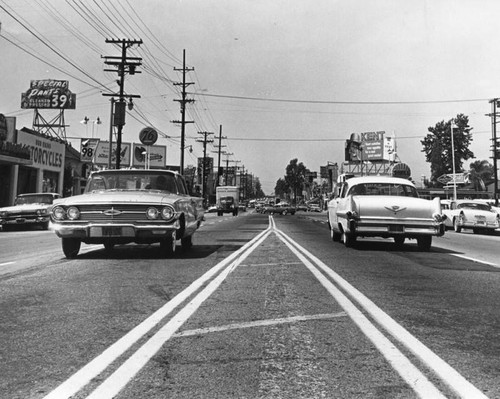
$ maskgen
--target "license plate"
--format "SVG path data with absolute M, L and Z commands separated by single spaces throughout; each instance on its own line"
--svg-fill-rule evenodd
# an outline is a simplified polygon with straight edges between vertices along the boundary
M 16 221 L 16 223 L 25 223 L 26 219 L 24 218 L 17 218 Z
M 404 232 L 404 226 L 402 225 L 389 225 L 389 232 Z
M 121 227 L 107 226 L 106 227 L 102 227 L 102 236 L 105 237 L 118 237 L 122 236 L 122 229 Z

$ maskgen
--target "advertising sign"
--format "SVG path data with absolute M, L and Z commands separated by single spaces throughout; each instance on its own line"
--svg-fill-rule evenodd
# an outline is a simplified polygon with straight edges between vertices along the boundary
M 109 141 L 100 141 L 97 147 L 96 152 L 94 159 L 95 164 L 104 166 L 108 165 L 109 157 Z M 129 167 L 131 160 L 131 143 L 122 143 L 121 146 L 120 165 L 124 167 Z M 112 153 L 112 157 L 111 161 L 114 166 L 116 163 L 116 144 L 117 143 L 113 142 Z
M 158 134 L 156 130 L 150 127 L 146 127 L 141 130 L 139 134 L 139 138 L 142 144 L 151 146 L 151 145 L 155 144 L 158 138 Z
M 93 162 L 93 159 L 96 153 L 97 148 L 100 141 L 99 139 L 93 139 L 95 138 L 87 139 L 82 138 L 81 140 L 80 153 L 81 161 L 84 162 Z
M 76 105 L 76 94 L 73 94 L 69 89 L 69 82 L 60 80 L 47 79 L 45 80 L 32 80 L 29 88 L 26 92 L 21 94 L 21 109 L 75 109 Z
M 59 172 L 63 171 L 64 165 L 65 148 L 64 144 L 39 136 L 35 135 L 19 130 L 17 136 L 17 143 L 29 148 L 31 153 L 32 166 L 45 170 Z
M 165 168 L 166 160 L 166 146 L 147 146 L 135 143 L 133 145 L 133 157 L 132 166 L 137 167 L 145 167 L 147 166 L 152 169 L 157 168 Z

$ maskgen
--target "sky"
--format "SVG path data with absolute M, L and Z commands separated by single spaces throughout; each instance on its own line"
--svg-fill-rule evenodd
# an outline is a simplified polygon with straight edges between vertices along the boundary
M 138 95 L 133 112 L 127 113 L 123 142 L 139 142 L 139 133 L 146 125 L 155 128 L 160 134 L 157 144 L 167 146 L 167 164 L 179 165 L 180 159 L 180 125 L 170 122 L 181 118 L 179 108 L 181 73 L 183 50 L 186 54 L 187 76 L 189 97 L 196 101 L 187 104 L 187 121 L 185 146 L 192 146 L 193 152 L 185 151 L 185 166 L 194 165 L 203 154 L 200 131 L 214 132 L 213 139 L 222 131 L 224 150 L 230 154 L 222 157 L 222 164 L 236 165 L 258 177 L 266 194 L 271 194 L 278 179 L 284 177 L 286 165 L 295 157 L 313 172 L 329 162 L 344 162 L 344 142 L 353 133 L 383 131 L 396 137 L 398 158 L 411 167 L 413 179 L 419 184 L 423 175 L 430 178 L 430 165 L 426 162 L 420 141 L 428 134 L 428 128 L 461 114 L 468 116 L 473 138 L 470 148 L 478 159 L 489 159 L 491 139 L 490 99 L 500 97 L 500 52 L 496 45 L 499 35 L 500 1 L 490 0 L 210 0 L 0 0 L 0 113 L 17 118 L 17 128 L 32 127 L 34 110 L 21 109 L 21 94 L 29 88 L 31 80 L 46 79 L 67 80 L 71 91 L 76 94 L 76 110 L 65 110 L 66 136 L 75 148 L 80 149 L 80 138 L 94 136 L 106 141 L 109 135 L 110 99 L 101 94 L 118 91 L 117 74 L 105 71 L 103 56 L 119 56 L 119 49 L 105 39 L 141 39 L 143 44 L 129 48 L 128 55 L 142 58 L 141 73 L 126 77 L 125 92 Z M 218 153 L 215 140 L 207 148 L 216 165 Z M 102 124 L 80 124 L 86 116 L 91 122 L 100 119 Z M 471 164 L 472 159 L 464 162 L 465 169 Z M 49 119 L 53 112 L 41 113 Z

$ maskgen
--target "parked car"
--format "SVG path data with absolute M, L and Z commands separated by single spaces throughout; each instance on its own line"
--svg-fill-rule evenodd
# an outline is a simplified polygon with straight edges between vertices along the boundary
M 308 212 L 320 212 L 322 211 L 320 205 L 316 203 L 313 203 L 308 205 Z
M 13 206 L 0 208 L 0 224 L 2 227 L 3 231 L 8 231 L 15 227 L 24 226 L 39 226 L 46 230 L 48 227 L 50 218 L 49 214 L 50 208 L 55 200 L 61 198 L 61 195 L 56 193 L 29 193 L 17 195 Z
M 446 211 L 455 232 L 460 232 L 464 229 L 472 229 L 474 233 L 491 233 L 496 229 L 500 228 L 500 215 L 492 208 L 490 204 L 473 200 L 458 200 L 450 202 L 450 209 Z
M 418 193 L 413 183 L 406 179 L 383 176 L 366 176 L 347 179 L 339 184 L 339 190 L 335 196 L 328 204 L 328 221 L 332 241 L 338 241 L 342 240 L 347 247 L 352 246 L 358 237 L 374 237 L 393 238 L 397 245 L 402 245 L 406 239 L 416 239 L 419 248 L 423 250 L 429 250 L 432 244 L 432 236 L 442 236 L 445 232 L 444 219 L 439 198 L 432 200 L 418 198 Z
M 164 255 L 171 255 L 175 252 L 177 239 L 181 241 L 182 248 L 192 247 L 192 236 L 199 227 L 204 216 L 203 198 L 189 196 L 183 176 L 175 172 L 163 170 L 142 170 L 125 169 L 94 172 L 90 177 L 83 194 L 63 199 L 53 206 L 51 213 L 51 227 L 62 240 L 62 250 L 67 258 L 77 257 L 82 242 L 88 244 L 103 244 L 107 250 L 112 250 L 114 245 L 134 242 L 144 244 L 159 243 Z
M 307 204 L 303 203 L 296 205 L 296 211 L 302 211 L 306 212 L 308 211 L 308 207 Z

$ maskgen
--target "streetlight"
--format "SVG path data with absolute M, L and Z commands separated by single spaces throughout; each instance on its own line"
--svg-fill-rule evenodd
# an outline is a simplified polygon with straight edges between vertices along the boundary
M 96 120 L 90 120 L 86 115 L 84 118 L 80 123 L 86 125 L 86 134 L 88 137 L 88 123 L 91 122 L 92 122 L 92 136 L 90 137 L 94 138 L 94 128 L 96 124 L 98 125 L 102 124 L 102 123 L 99 116 Z
M 451 134 L 452 158 L 452 163 L 453 183 L 453 187 L 454 191 L 453 198 L 455 202 L 457 199 L 456 177 L 455 174 L 455 167 L 454 146 L 454 128 L 458 128 L 458 127 L 455 123 L 455 121 L 452 121 L 450 125 Z

